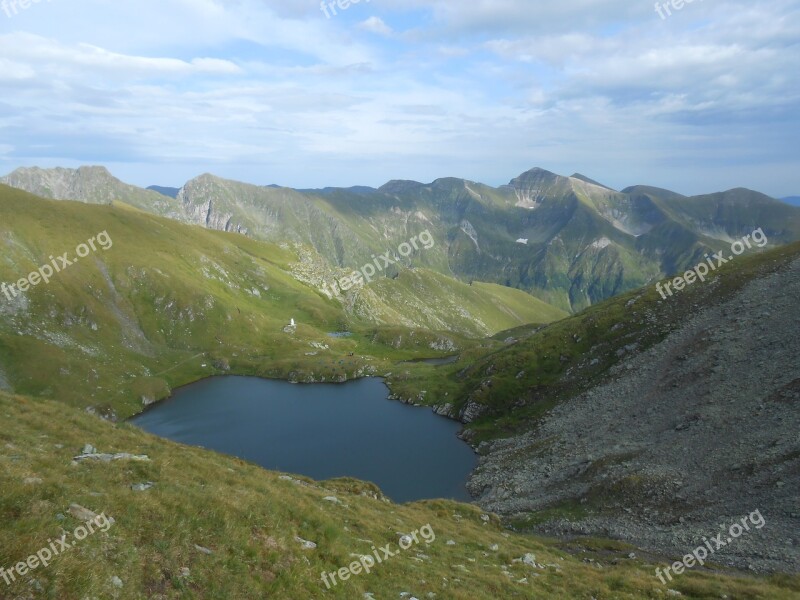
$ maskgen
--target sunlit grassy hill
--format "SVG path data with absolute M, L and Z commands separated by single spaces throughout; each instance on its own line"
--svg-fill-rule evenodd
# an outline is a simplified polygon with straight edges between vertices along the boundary
M 469 285 L 427 269 L 402 270 L 397 279 L 383 279 L 378 281 L 355 301 L 354 312 L 366 318 L 376 319 L 385 324 L 398 323 L 435 330 L 453 330 L 467 335 L 474 333 L 489 335 L 508 328 L 511 323 L 547 323 L 567 317 L 568 313 L 537 299 L 522 291 L 497 285 L 478 282 Z
M 23 293 L 0 294 L 0 386 L 16 392 L 54 398 L 106 414 L 130 415 L 179 384 L 217 373 L 231 372 L 289 378 L 300 381 L 337 381 L 387 372 L 396 360 L 459 350 L 475 343 L 469 339 L 524 323 L 545 323 L 565 314 L 520 291 L 467 285 L 428 271 L 403 272 L 399 279 L 379 279 L 364 289 L 340 299 L 329 299 L 318 288 L 295 277 L 309 251 L 287 244 L 277 245 L 164 219 L 121 204 L 102 206 L 46 200 L 0 185 L 0 282 L 13 283 L 66 252 L 74 260 L 77 246 L 104 232 L 113 243 L 105 250 L 95 241 L 96 251 Z M 351 331 L 350 338 L 331 338 L 329 332 Z M 334 273 L 323 268 L 317 275 L 320 282 Z M 425 302 L 411 301 L 418 294 Z M 293 318 L 297 326 L 287 328 Z

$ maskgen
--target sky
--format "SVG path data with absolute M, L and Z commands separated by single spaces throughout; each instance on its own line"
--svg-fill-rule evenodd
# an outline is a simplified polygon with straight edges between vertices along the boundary
M 365 0 L 321 5 L 317 0 L 38 0 L 0 0 L 0 175 L 22 166 L 104 165 L 129 184 L 178 186 L 205 172 L 245 182 L 307 188 L 360 185 L 379 186 L 393 178 L 429 182 L 448 175 L 499 186 L 534 166 L 566 175 L 578 172 L 617 189 L 643 183 L 694 195 L 745 186 L 778 197 L 800 194 L 800 0 L 699 0 L 666 8 L 649 0 Z

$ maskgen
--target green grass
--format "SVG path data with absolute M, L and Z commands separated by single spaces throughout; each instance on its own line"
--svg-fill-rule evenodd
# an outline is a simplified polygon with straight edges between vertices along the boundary
M 709 306 L 724 300 L 755 278 L 781 268 L 800 255 L 800 244 L 796 243 L 749 257 L 741 257 L 717 270 L 715 277 L 704 284 L 697 283 L 663 301 L 653 285 L 627 293 L 589 308 L 575 316 L 538 328 L 528 326 L 495 335 L 490 343 L 467 349 L 457 364 L 433 368 L 423 364 L 408 372 L 402 381 L 394 383 L 395 391 L 404 397 L 415 398 L 424 390 L 424 404 L 436 404 L 450 402 L 460 408 L 469 396 L 488 407 L 486 416 L 470 426 L 473 441 L 506 436 L 526 430 L 557 404 L 605 380 L 609 375 L 609 369 L 623 359 L 625 347 L 635 344 L 639 350 L 647 349 L 662 340 L 700 306 Z M 510 337 L 517 341 L 509 346 L 498 342 Z
M 445 330 L 469 336 L 485 336 L 523 324 L 551 322 L 568 317 L 567 313 L 521 291 L 493 284 L 477 282 L 469 285 L 426 269 L 403 270 L 396 279 L 380 279 L 369 290 L 372 294 L 360 299 L 364 306 L 386 324 L 403 323 L 417 327 L 436 331 Z M 379 296 L 380 302 L 370 301 L 372 296 Z M 414 315 L 411 322 L 409 315 Z
M 631 547 L 611 541 L 559 542 L 505 532 L 494 515 L 485 524 L 477 507 L 449 501 L 428 501 L 399 506 L 383 500 L 372 485 L 347 479 L 319 483 L 298 476 L 291 481 L 240 460 L 162 440 L 127 425 L 114 425 L 55 401 L 0 394 L 0 413 L 7 424 L 0 435 L 0 520 L 0 565 L 9 568 L 80 524 L 66 511 L 73 502 L 116 520 L 106 533 L 98 532 L 9 587 L 0 580 L 0 598 L 56 598 L 66 600 L 89 598 L 360 598 L 367 591 L 379 598 L 398 598 L 401 592 L 457 600 L 509 598 L 573 598 L 624 599 L 663 598 L 664 588 L 653 574 L 655 565 L 627 558 Z M 800 583 L 796 577 L 761 578 L 718 572 L 691 572 L 670 585 L 689 598 L 758 598 L 779 600 L 799 597 Z M 373 545 L 397 544 L 399 532 L 409 533 L 429 523 L 437 536 L 433 544 L 413 548 L 375 567 L 372 573 L 358 575 L 328 591 L 320 576 L 353 562 L 353 554 L 369 553 Z M 88 442 L 103 452 L 126 452 L 149 455 L 150 462 L 71 463 L 73 457 Z M 513 561 L 530 552 L 545 569 L 534 569 Z M 156 486 L 145 492 L 133 492 L 130 485 L 150 481 Z M 302 550 L 295 536 L 318 543 L 316 550 Z M 110 579 L 120 577 L 124 587 L 115 589 Z M 334 494 L 342 505 L 322 500 Z M 213 554 L 199 552 L 194 545 L 210 549 Z
M 564 519 L 574 521 L 578 521 L 586 517 L 591 512 L 587 506 L 576 500 L 567 500 L 556 505 L 534 513 L 526 513 L 510 518 L 508 524 L 513 529 L 519 531 L 528 531 L 537 525 L 556 519 Z
M 141 410 L 143 399 L 160 399 L 174 387 L 216 373 L 235 373 L 302 380 L 341 380 L 372 373 L 387 374 L 395 392 L 421 395 L 424 402 L 456 400 L 484 377 L 494 377 L 498 388 L 486 396 L 496 416 L 478 425 L 488 436 L 522 426 L 546 404 L 508 405 L 499 395 L 532 388 L 569 391 L 582 384 L 562 378 L 566 367 L 599 344 L 617 345 L 640 333 L 625 298 L 547 327 L 518 326 L 528 318 L 537 323 L 561 315 L 512 291 L 476 284 L 468 300 L 490 329 L 506 322 L 512 331 L 486 339 L 349 316 L 340 305 L 294 279 L 288 272 L 297 257 L 293 250 L 233 235 L 185 226 L 122 206 L 91 206 L 67 202 L 49 202 L 0 186 L 0 281 L 14 281 L 45 262 L 49 254 L 60 254 L 104 230 L 115 243 L 28 293 L 28 303 L 10 303 L 0 297 L 0 380 L 12 385 L 17 395 L 0 392 L 0 412 L 6 425 L 0 430 L 0 566 L 10 567 L 79 525 L 66 511 L 73 502 L 116 519 L 109 532 L 95 534 L 42 569 L 8 587 L 0 580 L 0 598 L 361 598 L 366 591 L 378 598 L 396 598 L 403 592 L 446 599 L 545 598 L 663 598 L 663 590 L 650 564 L 631 559 L 611 542 L 594 549 L 505 532 L 494 515 L 486 524 L 476 506 L 441 500 L 399 506 L 383 500 L 373 485 L 348 479 L 320 483 L 297 477 L 292 481 L 241 460 L 161 440 L 125 424 L 116 424 L 85 413 L 88 406 L 101 415 L 123 418 Z M 689 598 L 797 598 L 800 590 L 797 577 L 759 578 L 723 573 L 690 573 L 672 585 Z M 399 534 L 430 524 L 437 534 L 434 545 L 398 557 L 327 592 L 319 576 L 348 564 L 372 544 L 396 543 Z M 414 286 L 438 282 L 448 294 L 463 292 L 459 285 L 422 271 L 402 274 L 397 283 L 380 282 L 381 294 L 408 294 Z M 150 462 L 70 463 L 87 442 L 104 452 L 148 454 Z M 407 359 L 460 353 L 456 365 L 400 364 Z M 513 560 L 531 551 L 546 569 L 535 571 Z M 294 536 L 318 543 L 316 551 L 302 551 Z M 157 485 L 147 492 L 133 492 L 130 485 L 150 481 Z M 726 293 L 734 278 L 725 278 L 714 293 Z M 788 261 L 790 249 L 762 260 Z M 327 332 L 350 330 L 352 337 L 333 339 Z M 520 340 L 512 351 L 503 341 L 511 334 Z M 283 331 L 291 317 L 299 322 L 296 331 Z M 603 564 L 583 562 L 594 551 Z M 614 319 L 630 324 L 611 332 Z M 335 494 L 345 506 L 322 500 Z M 211 555 L 196 551 L 195 544 L 213 550 Z M 110 584 L 115 575 L 123 581 L 122 589 Z M 313 349 L 312 343 L 328 344 L 328 350 Z M 432 302 L 449 300 L 444 292 Z
M 549 321 L 564 314 L 519 291 L 500 291 L 491 286 L 474 288 L 430 271 L 404 271 L 398 279 L 377 280 L 363 295 L 370 300 L 353 313 L 289 273 L 300 259 L 294 249 L 170 221 L 123 205 L 101 206 L 43 199 L 0 185 L 0 242 L 5 247 L 0 264 L 0 281 L 14 282 L 49 261 L 48 256 L 74 252 L 76 245 L 106 230 L 114 246 L 94 253 L 26 293 L 25 304 L 0 298 L 0 373 L 15 392 L 49 398 L 124 418 L 142 409 L 142 399 L 162 399 L 174 387 L 214 374 L 231 373 L 305 381 L 341 381 L 367 375 L 388 373 L 399 360 L 457 352 L 479 343 L 473 337 L 523 323 Z M 418 292 L 429 306 L 430 316 L 421 316 L 428 307 L 405 301 Z M 351 338 L 330 338 L 328 332 L 351 331 Z M 298 323 L 296 330 L 284 331 L 291 318 Z

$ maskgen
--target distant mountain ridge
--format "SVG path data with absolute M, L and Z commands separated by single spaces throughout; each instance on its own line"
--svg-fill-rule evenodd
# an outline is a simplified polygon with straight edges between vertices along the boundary
M 185 219 L 184 212 L 178 204 L 167 199 L 161 194 L 124 183 L 112 175 L 104 166 L 84 166 L 77 169 L 67 169 L 63 168 L 43 169 L 36 167 L 17 169 L 7 176 L 0 178 L 1 183 L 47 198 L 59 200 L 71 200 L 97 204 L 108 204 L 114 201 L 120 201 L 155 214 L 181 220 Z
M 782 201 L 793 206 L 795 206 L 800 207 L 800 196 L 791 196 L 789 197 L 781 198 Z
M 723 249 L 735 240 L 761 227 L 773 245 L 800 240 L 800 211 L 762 194 L 741 188 L 692 198 L 656 187 L 634 186 L 618 192 L 578 173 L 568 178 L 540 168 L 531 169 L 498 188 L 458 178 L 441 178 L 427 184 L 413 181 L 391 181 L 377 189 L 364 187 L 299 190 L 275 186 L 257 186 L 204 174 L 189 181 L 171 197 L 167 187 L 158 192 L 124 184 L 101 166 L 76 169 L 18 169 L 0 181 L 45 197 L 99 203 L 120 200 L 144 210 L 192 224 L 274 242 L 290 242 L 308 245 L 336 267 L 356 268 L 427 229 L 438 242 L 432 250 L 415 253 L 404 262 L 469 281 L 478 280 L 523 290 L 553 305 L 571 312 L 695 265 L 706 253 Z

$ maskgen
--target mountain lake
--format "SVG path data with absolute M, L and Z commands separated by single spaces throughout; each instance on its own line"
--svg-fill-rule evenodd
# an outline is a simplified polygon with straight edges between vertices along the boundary
M 373 482 L 396 503 L 441 497 L 469 502 L 465 485 L 468 475 L 477 466 L 477 457 L 470 447 L 456 436 L 461 427 L 459 423 L 433 413 L 429 408 L 413 407 L 388 399 L 389 391 L 381 378 L 365 378 L 341 384 L 300 384 L 250 377 L 223 376 L 210 378 L 176 389 L 172 396 L 131 419 L 133 424 L 150 433 L 178 442 L 210 449 L 258 464 L 269 470 L 300 474 L 319 480 L 345 476 Z

